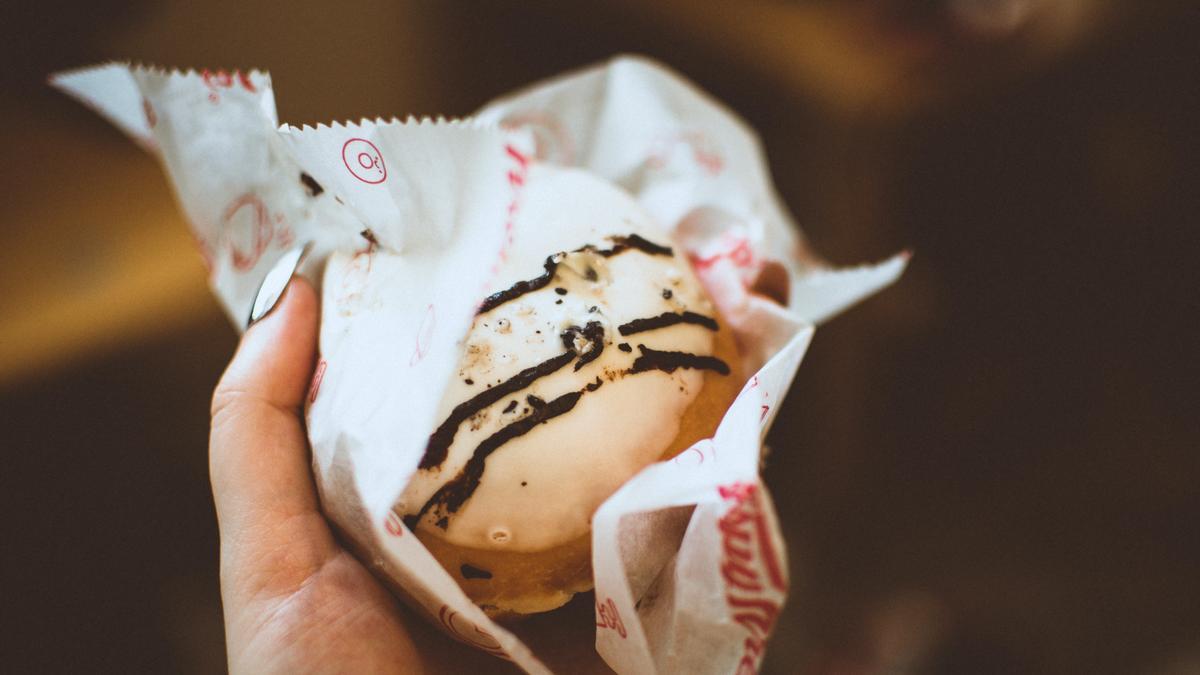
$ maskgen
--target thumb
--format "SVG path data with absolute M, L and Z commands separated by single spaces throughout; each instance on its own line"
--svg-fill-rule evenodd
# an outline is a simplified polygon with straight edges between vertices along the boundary
M 213 395 L 209 460 L 212 486 L 220 530 L 222 587 L 226 602 L 237 604 L 257 597 L 289 593 L 337 552 L 333 537 L 318 509 L 302 415 L 302 403 L 314 365 L 317 340 L 317 297 L 312 287 L 300 277 L 292 279 L 275 309 L 247 331 Z

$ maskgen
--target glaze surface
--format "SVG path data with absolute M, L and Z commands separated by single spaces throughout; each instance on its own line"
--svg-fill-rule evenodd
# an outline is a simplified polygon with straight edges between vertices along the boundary
M 727 365 L 712 356 L 717 325 L 714 310 L 686 261 L 629 197 L 611 187 L 590 198 L 599 204 L 574 204 L 572 221 L 539 236 L 516 237 L 465 339 L 458 370 L 444 394 L 439 419 L 418 470 L 395 508 L 408 523 L 456 545 L 476 549 L 536 551 L 562 544 L 588 533 L 591 515 L 600 503 L 641 468 L 659 459 L 678 434 L 680 417 L 700 392 L 705 370 L 729 373 Z M 585 175 L 567 172 L 541 184 L 559 194 L 597 194 L 595 185 L 576 191 Z M 531 195 L 529 209 L 561 209 L 560 197 Z

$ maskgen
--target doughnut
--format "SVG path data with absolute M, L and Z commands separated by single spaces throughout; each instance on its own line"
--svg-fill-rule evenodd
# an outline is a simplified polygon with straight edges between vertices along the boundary
M 628 195 L 580 173 L 565 172 L 546 182 L 550 193 L 530 207 L 534 220 L 559 224 L 552 237 L 519 232 L 491 290 L 481 298 L 454 376 L 444 392 L 437 420 L 417 470 L 393 508 L 472 600 L 495 618 L 551 611 L 592 586 L 590 521 L 599 505 L 646 465 L 674 456 L 712 433 L 742 385 L 737 345 L 684 256 Z

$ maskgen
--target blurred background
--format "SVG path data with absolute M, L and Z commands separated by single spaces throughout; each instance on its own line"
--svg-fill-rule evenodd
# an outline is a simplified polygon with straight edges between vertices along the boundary
M 270 69 L 282 120 L 295 123 L 409 113 L 463 115 L 513 87 L 622 52 L 645 53 L 674 67 L 742 114 L 764 139 L 777 185 L 816 250 L 840 265 L 877 260 L 907 246 L 916 254 L 900 283 L 819 329 L 774 431 L 768 475 L 790 546 L 794 590 L 762 669 L 768 673 L 1200 673 L 1200 438 L 1197 342 L 1197 246 L 1200 5 L 1185 1 L 1027 0 L 441 2 L 419 1 L 293 2 L 54 0 L 2 8 L 0 142 L 0 437 L 4 517 L 3 671 L 219 673 L 224 667 L 214 515 L 206 475 L 208 397 L 237 339 L 206 287 L 202 265 L 158 164 L 92 113 L 44 86 L 48 72 L 114 58 L 183 66 Z

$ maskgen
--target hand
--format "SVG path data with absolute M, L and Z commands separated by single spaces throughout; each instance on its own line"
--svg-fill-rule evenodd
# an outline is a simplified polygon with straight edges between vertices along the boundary
M 248 330 L 213 396 L 210 471 L 220 531 L 220 572 L 229 668 L 232 673 L 321 672 L 496 672 L 512 666 L 449 640 L 404 609 L 351 554 L 338 543 L 318 507 L 301 407 L 315 363 L 318 305 L 315 292 L 306 281 L 295 278 L 273 311 Z

